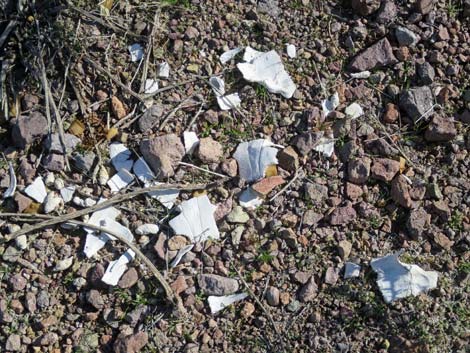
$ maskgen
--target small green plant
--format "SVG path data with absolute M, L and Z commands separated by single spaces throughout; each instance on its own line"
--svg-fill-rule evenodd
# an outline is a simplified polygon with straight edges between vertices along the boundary
M 181 6 L 186 8 L 190 8 L 191 7 L 191 3 L 190 0 L 164 0 L 162 1 L 165 5 L 170 6 Z
M 455 231 L 462 231 L 463 229 L 463 214 L 458 211 L 457 211 L 453 213 L 450 220 L 449 221 L 449 227 Z
M 470 272 L 470 262 L 468 261 L 467 261 L 459 264 L 458 268 L 459 272 L 466 274 L 469 274 Z
M 272 261 L 274 257 L 274 256 L 269 253 L 268 251 L 264 250 L 260 252 L 260 253 L 257 257 L 257 261 L 261 263 L 268 263 Z
M 267 89 L 263 85 L 259 84 L 258 83 L 255 87 L 255 92 L 258 98 L 265 100 L 267 99 L 269 95 Z
M 451 18 L 456 18 L 461 11 L 462 9 L 461 5 L 459 0 L 448 0 L 446 4 L 446 10 L 448 14 Z
M 373 216 L 369 218 L 369 223 L 373 229 L 378 229 L 382 224 L 383 223 L 381 218 L 377 216 Z

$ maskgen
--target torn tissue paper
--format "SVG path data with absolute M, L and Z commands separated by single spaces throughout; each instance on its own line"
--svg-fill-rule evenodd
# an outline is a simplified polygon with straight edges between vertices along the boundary
M 258 139 L 248 142 L 244 142 L 238 145 L 234 157 L 238 163 L 240 177 L 249 182 L 255 181 L 264 178 L 266 169 L 269 165 L 278 164 L 277 155 L 278 151 L 270 141 L 262 139 Z

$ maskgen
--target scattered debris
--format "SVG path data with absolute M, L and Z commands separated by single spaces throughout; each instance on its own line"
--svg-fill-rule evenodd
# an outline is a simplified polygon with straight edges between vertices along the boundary
M 261 84 L 267 88 L 270 93 L 279 93 L 286 98 L 291 98 L 296 90 L 296 86 L 289 75 L 285 70 L 280 57 L 274 50 L 264 53 L 258 52 L 248 47 L 246 47 L 244 58 L 245 63 L 238 63 L 237 66 L 246 80 L 250 82 L 256 82 Z
M 139 157 L 136 161 L 133 166 L 133 171 L 137 178 L 146 186 L 148 186 L 155 178 L 155 176 L 149 166 L 146 162 L 142 157 Z
M 376 258 L 371 261 L 371 266 L 378 276 L 377 283 L 386 302 L 389 303 L 394 301 L 411 295 L 415 296 L 423 292 L 437 287 L 438 273 L 434 271 L 425 271 L 416 265 L 405 264 L 399 261 L 399 253 L 395 253 L 381 258 Z
M 217 99 L 218 104 L 221 110 L 230 110 L 239 107 L 241 103 L 241 100 L 237 92 L 236 93 L 225 95 L 225 84 L 223 80 L 218 77 L 211 77 L 209 80 L 209 84 L 210 84 Z
M 47 191 L 44 183 L 42 177 L 37 177 L 33 182 L 33 183 L 28 186 L 24 189 L 24 193 L 33 199 L 42 204 L 47 196 Z
M 9 186 L 5 191 L 3 195 L 3 199 L 11 197 L 15 194 L 17 184 L 17 180 L 13 166 L 12 166 L 11 162 L 8 162 L 9 166 L 9 175 L 10 179 Z
M 158 76 L 162 78 L 169 78 L 170 71 L 170 67 L 168 63 L 166 62 L 162 62 L 164 63 L 159 64 L 158 69 Z
M 345 110 L 345 114 L 352 119 L 355 119 L 363 115 L 364 113 L 362 107 L 357 103 L 352 103 L 352 104 L 348 106 Z
M 248 187 L 240 194 L 239 198 L 239 202 L 241 206 L 247 209 L 254 209 L 260 206 L 263 202 L 263 198 L 256 192 L 250 187 Z
M 279 163 L 276 157 L 278 150 L 272 146 L 279 147 L 267 140 L 259 139 L 248 142 L 244 142 L 238 145 L 234 157 L 238 163 L 240 177 L 249 182 L 255 181 L 264 178 L 266 169 L 269 165 L 271 165 Z
M 335 140 L 331 138 L 321 137 L 323 138 L 320 138 L 319 142 L 314 148 L 315 151 L 322 153 L 324 157 L 330 158 L 333 154 L 334 152 Z
M 345 265 L 345 269 L 344 278 L 346 279 L 350 278 L 359 277 L 360 276 L 361 266 L 357 264 L 350 262 L 346 262 Z
M 295 58 L 296 56 L 296 49 L 295 45 L 291 44 L 287 44 L 286 46 L 286 50 L 287 54 L 290 58 Z
M 162 190 L 159 190 L 151 192 L 147 194 L 152 197 L 157 199 L 162 205 L 169 209 L 171 209 L 179 195 L 179 190 L 175 189 L 166 189 Z M 161 183 L 157 182 L 154 182 L 149 184 L 149 186 L 162 184 Z
M 239 53 L 244 49 L 240 47 L 238 47 L 227 51 L 220 55 L 220 59 L 219 57 L 221 63 L 224 64 L 231 60 L 232 59 Z
M 192 154 L 198 145 L 199 143 L 199 139 L 196 134 L 195 132 L 189 131 L 184 131 L 183 134 L 183 138 L 184 142 L 185 150 L 187 154 Z
M 53 270 L 54 272 L 58 272 L 66 270 L 72 266 L 73 262 L 73 256 L 71 256 L 62 260 L 57 263 Z
M 340 102 L 339 100 L 339 96 L 338 92 L 336 92 L 328 99 L 326 99 L 322 101 L 322 109 L 325 116 L 326 117 L 338 107 Z
M 134 180 L 134 176 L 125 169 L 120 169 L 112 178 L 107 181 L 107 184 L 110 188 L 112 192 L 117 192 L 126 187 Z
M 101 279 L 106 284 L 113 286 L 117 285 L 120 279 L 124 273 L 127 269 L 127 264 L 134 258 L 135 254 L 130 248 L 124 254 L 120 256 L 118 260 L 111 261 L 108 266 L 105 273 Z
M 117 172 L 121 171 L 123 169 L 127 171 L 131 170 L 134 163 L 131 151 L 121 143 L 113 143 L 109 145 L 109 152 L 112 163 Z
M 212 314 L 216 314 L 218 312 L 222 310 L 226 307 L 238 301 L 245 299 L 249 295 L 246 293 L 239 293 L 230 295 L 222 296 L 210 296 L 208 297 L 208 301 L 211 311 Z
M 141 45 L 137 43 L 130 45 L 128 48 L 131 58 L 132 63 L 133 62 L 137 62 L 141 60 L 142 60 L 144 54 L 143 49 Z
M 135 231 L 136 234 L 139 235 L 147 235 L 151 234 L 154 235 L 159 233 L 160 228 L 157 224 L 147 223 L 139 226 Z
M 175 257 L 170 264 L 170 268 L 176 267 L 180 262 L 184 255 L 186 254 L 193 249 L 194 245 L 195 244 L 189 244 L 180 249 Z
M 144 93 L 147 94 L 152 94 L 158 91 L 159 87 L 158 81 L 153 79 L 146 79 L 145 84 Z
M 370 77 L 371 73 L 370 71 L 360 71 L 362 72 L 352 73 L 350 74 L 351 78 L 358 79 L 366 79 Z

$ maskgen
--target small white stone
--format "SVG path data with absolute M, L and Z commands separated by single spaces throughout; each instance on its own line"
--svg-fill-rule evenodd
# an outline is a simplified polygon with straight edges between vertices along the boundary
M 22 250 L 25 250 L 28 246 L 27 238 L 26 235 L 21 235 L 15 239 L 15 243 L 18 248 Z
M 136 234 L 139 235 L 158 234 L 159 230 L 159 226 L 157 224 L 153 224 L 149 223 L 148 224 L 144 224 L 138 227 L 135 231 Z
M 109 179 L 109 174 L 106 167 L 102 166 L 101 166 L 99 170 L 98 177 L 98 181 L 101 186 L 102 186 L 106 185 Z
M 59 178 L 56 178 L 54 182 L 54 187 L 56 190 L 60 190 L 65 187 L 65 185 L 63 179 Z
M 45 180 L 45 184 L 48 185 L 53 185 L 55 180 L 55 176 L 54 173 L 51 172 L 47 174 Z
M 70 257 L 62 260 L 57 263 L 53 270 L 56 272 L 63 271 L 71 267 L 73 263 L 73 256 Z
M 90 198 L 86 198 L 84 201 L 85 208 L 86 207 L 90 207 L 95 205 L 96 203 L 96 201 Z
M 44 211 L 46 214 L 52 212 L 58 208 L 63 202 L 62 198 L 58 196 L 55 192 L 49 192 L 44 202 Z

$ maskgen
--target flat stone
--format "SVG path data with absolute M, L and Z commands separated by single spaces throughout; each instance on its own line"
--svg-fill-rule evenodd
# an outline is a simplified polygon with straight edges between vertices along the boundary
M 331 213 L 329 221 L 331 225 L 345 225 L 356 219 L 357 214 L 354 208 L 350 204 L 342 207 L 338 207 Z
M 133 267 L 132 267 L 126 271 L 121 278 L 118 283 L 119 288 L 130 288 L 132 287 L 138 282 L 139 278 L 138 271 Z
M 17 334 L 11 334 L 6 341 L 5 346 L 6 351 L 20 351 L 22 347 L 21 340 L 21 336 Z
M 400 95 L 399 102 L 400 108 L 404 110 L 413 121 L 415 121 L 426 114 L 430 114 L 430 111 L 434 103 L 434 96 L 432 90 L 427 86 L 423 86 L 410 89 Z
M 143 156 L 146 161 L 154 171 L 158 179 L 163 180 L 174 175 L 179 162 L 180 162 L 185 154 L 185 150 L 183 145 L 178 136 L 174 134 L 168 134 L 160 136 L 151 139 L 142 141 L 140 145 L 140 150 Z
M 204 294 L 209 295 L 214 295 L 219 296 L 232 294 L 236 292 L 239 287 L 238 282 L 234 279 L 212 274 L 203 274 L 198 276 L 198 283 L 200 288 Z
M 376 15 L 376 19 L 378 23 L 387 23 L 393 21 L 397 16 L 397 7 L 394 1 L 395 0 L 383 0 L 381 6 Z
M 324 281 L 326 284 L 335 285 L 339 278 L 339 271 L 337 270 L 333 267 L 328 267 L 325 273 L 325 277 Z
M 48 134 L 48 126 L 47 119 L 41 113 L 37 112 L 33 112 L 26 116 L 20 116 L 16 119 L 13 119 L 13 125 L 11 130 L 12 140 L 14 145 L 19 148 L 24 149 L 27 145 L 39 140 L 43 137 Z
M 353 201 L 358 199 L 362 196 L 364 192 L 361 186 L 348 182 L 346 182 L 345 189 L 345 193 L 348 198 Z
M 305 133 L 298 135 L 293 139 L 292 143 L 297 149 L 301 155 L 308 155 L 313 149 L 313 148 L 317 146 L 320 140 L 323 135 L 323 132 L 311 132 L 313 133 L 308 132 L 310 133 Z
M 21 291 L 25 288 L 27 284 L 27 280 L 19 273 L 10 277 L 9 282 L 13 291 Z
M 278 288 L 270 286 L 270 287 L 267 288 L 266 293 L 266 299 L 269 305 L 272 306 L 278 306 L 280 301 L 280 292 Z
M 443 117 L 439 115 L 434 115 L 426 131 L 424 136 L 427 141 L 434 142 L 444 142 L 452 140 L 457 134 L 457 132 L 453 118 L 449 118 Z
M 408 208 L 412 208 L 414 205 L 409 193 L 410 189 L 411 188 L 406 179 L 403 175 L 399 175 L 394 178 L 392 182 L 391 193 L 391 197 L 395 202 L 403 207 Z
M 365 157 L 354 159 L 348 162 L 348 178 L 350 182 L 357 184 L 362 184 L 367 182 L 370 172 L 370 168 L 371 162 L 370 158 Z
M 176 280 L 170 285 L 173 291 L 178 295 L 185 291 L 188 287 L 188 285 L 184 276 L 183 275 L 179 275 Z
M 362 52 L 355 56 L 352 60 L 350 64 L 350 69 L 354 71 L 361 71 L 372 70 L 381 67 L 392 65 L 398 62 L 398 61 L 394 55 L 392 47 L 387 39 L 383 38 Z
M 99 291 L 94 289 L 92 289 L 86 293 L 86 298 L 87 302 L 95 308 L 95 309 L 100 310 L 104 308 L 105 304 L 104 300 Z
M 436 244 L 443 249 L 447 250 L 449 251 L 453 245 L 455 243 L 449 239 L 446 235 L 441 232 L 435 232 L 433 236 L 433 239 Z
M 402 26 L 398 26 L 395 30 L 395 36 L 400 46 L 412 46 L 416 45 L 419 41 L 420 40 L 419 36 L 414 33 L 414 32 L 407 28 Z
M 43 164 L 44 168 L 48 170 L 48 171 L 59 172 L 64 170 L 65 166 L 65 158 L 62 154 L 51 153 L 46 156 L 43 160 Z
M 421 83 L 425 85 L 428 85 L 433 83 L 434 82 L 435 74 L 435 70 L 433 66 L 428 62 L 426 61 L 427 62 L 420 63 L 416 65 L 416 72 Z
M 400 115 L 396 105 L 392 103 L 387 103 L 385 111 L 382 117 L 383 121 L 386 123 L 390 124 L 394 123 L 398 120 Z
M 81 170 L 87 173 L 91 172 L 96 157 L 94 153 L 92 152 L 85 152 L 84 154 L 76 153 L 73 156 L 73 162 L 75 166 L 76 167 Z
M 63 150 L 61 142 L 59 133 L 54 133 L 50 135 L 45 139 L 45 146 L 48 151 L 52 153 L 63 154 Z M 66 154 L 73 152 L 76 147 L 81 141 L 78 137 L 72 134 L 66 133 L 64 135 L 64 142 L 66 149 Z
M 363 16 L 367 16 L 373 13 L 378 10 L 381 4 L 380 0 L 352 0 L 351 3 L 352 8 L 356 14 Z
M 175 235 L 170 238 L 167 243 L 168 249 L 171 251 L 177 251 L 181 249 L 188 244 L 188 242 L 187 238 L 181 235 Z
M 347 240 L 343 240 L 338 243 L 338 253 L 342 260 L 344 260 L 348 259 L 352 249 L 352 243 Z
M 196 151 L 196 155 L 202 162 L 207 164 L 212 163 L 218 163 L 222 159 L 223 155 L 223 150 L 222 145 L 211 137 L 207 137 L 200 139 L 198 147 Z
M 280 176 L 271 176 L 273 177 L 264 178 L 252 185 L 252 189 L 260 194 L 265 195 L 269 194 L 276 187 L 285 183 L 285 179 Z
M 434 6 L 435 0 L 417 0 L 415 4 L 416 10 L 420 13 L 424 15 L 429 14 L 432 10 Z
M 400 170 L 400 162 L 391 159 L 381 158 L 376 158 L 373 162 L 371 169 L 371 174 L 373 178 L 387 182 L 390 182 Z
M 328 187 L 324 185 L 316 183 L 306 182 L 304 185 L 304 191 L 306 196 L 310 200 L 315 203 L 321 203 L 325 201 L 328 197 Z
M 33 200 L 26 196 L 17 192 L 18 193 L 15 193 L 14 199 L 16 203 L 18 212 L 21 213 L 26 209 L 32 204 Z

